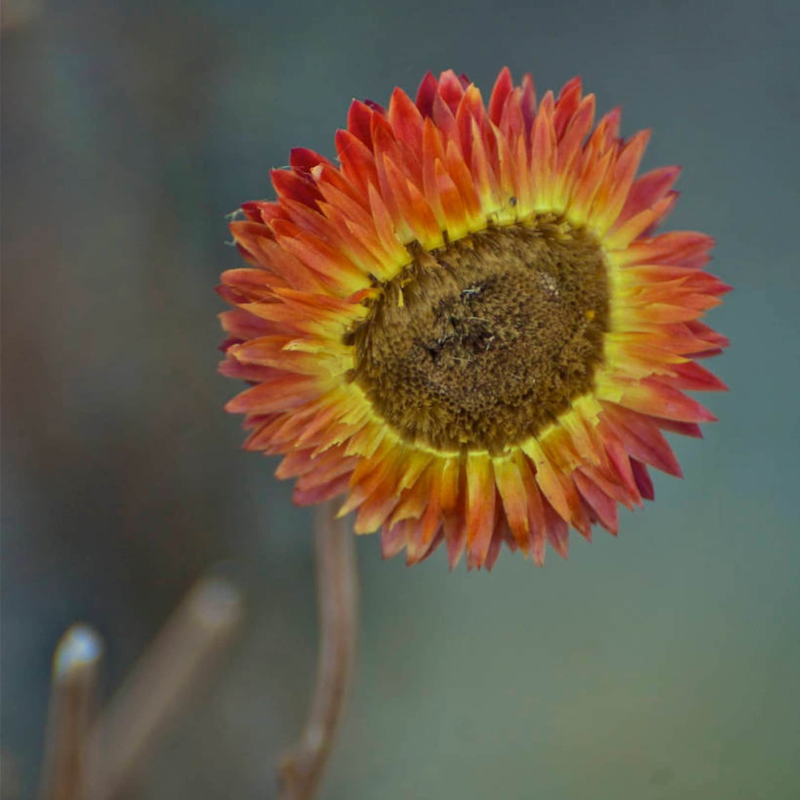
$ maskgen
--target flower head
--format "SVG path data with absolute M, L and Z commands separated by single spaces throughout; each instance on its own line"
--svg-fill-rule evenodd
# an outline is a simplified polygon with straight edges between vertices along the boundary
M 247 202 L 230 229 L 249 267 L 224 272 L 220 292 L 235 308 L 221 315 L 228 338 L 221 372 L 254 384 L 227 404 L 228 411 L 246 414 L 247 449 L 284 456 L 276 475 L 296 479 L 294 500 L 307 505 L 345 494 L 340 514 L 356 511 L 355 532 L 380 531 L 386 557 L 405 549 L 409 564 L 422 560 L 444 541 L 452 567 L 465 552 L 468 567 L 493 566 L 503 543 L 543 563 L 546 543 L 565 557 L 570 526 L 589 539 L 594 522 L 616 534 L 619 503 L 630 508 L 654 496 L 647 465 L 678 476 L 681 470 L 662 430 L 700 436 L 698 424 L 714 417 L 682 390 L 717 390 L 725 387 L 696 360 L 719 352 L 728 341 L 699 320 L 729 287 L 705 271 L 712 238 L 694 232 L 653 233 L 675 204 L 678 167 L 666 167 L 635 177 L 650 133 L 619 138 L 620 111 L 611 111 L 594 126 L 594 95 L 583 96 L 579 78 L 537 103 L 530 75 L 515 87 L 506 68 L 498 77 L 487 108 L 477 87 L 450 71 L 424 77 L 415 102 L 396 88 L 387 107 L 353 101 L 346 129 L 336 132 L 338 165 L 307 149 L 292 150 L 289 169 L 272 171 L 276 202 Z

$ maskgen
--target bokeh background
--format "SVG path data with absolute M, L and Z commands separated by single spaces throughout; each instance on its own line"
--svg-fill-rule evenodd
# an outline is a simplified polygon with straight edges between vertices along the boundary
M 656 477 L 657 503 L 623 518 L 619 541 L 600 532 L 591 546 L 576 537 L 567 563 L 550 553 L 544 569 L 504 553 L 491 574 L 449 573 L 443 553 L 414 569 L 381 560 L 376 536 L 358 540 L 363 605 L 357 679 L 352 702 L 321 797 L 582 800 L 793 800 L 800 795 L 800 423 L 799 242 L 800 6 L 793 0 L 760 2 L 620 0 L 616 2 L 360 2 L 6 0 L 3 36 L 3 379 L 2 726 L 5 797 L 32 797 L 41 761 L 51 653 L 64 628 L 77 619 L 94 623 L 107 641 L 104 695 L 111 695 L 189 586 L 209 568 L 233 574 L 247 594 L 247 623 L 206 689 L 164 737 L 127 795 L 152 800 L 273 797 L 275 758 L 298 735 L 308 706 L 317 649 L 310 511 L 292 507 L 289 487 L 271 477 L 276 462 L 241 452 L 239 422 L 221 409 L 238 387 L 215 374 L 221 302 L 212 291 L 221 270 L 240 264 L 227 236 L 225 215 L 246 200 L 271 196 L 267 169 L 286 164 L 291 146 L 308 146 L 329 156 L 352 96 L 385 101 L 396 84 L 413 93 L 425 70 L 462 70 L 488 92 L 500 66 L 534 73 L 540 92 L 580 74 L 602 110 L 623 105 L 623 134 L 654 128 L 645 167 L 680 162 L 682 199 L 668 227 L 703 229 L 719 239 L 712 269 L 737 289 L 709 321 L 733 339 L 730 351 L 712 365 L 732 390 L 707 399 L 720 418 L 702 441 L 676 440 L 686 480 Z

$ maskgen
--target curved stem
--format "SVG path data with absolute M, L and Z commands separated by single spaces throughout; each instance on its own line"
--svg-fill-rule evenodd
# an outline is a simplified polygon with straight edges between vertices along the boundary
M 309 716 L 299 743 L 282 758 L 278 768 L 282 786 L 279 796 L 282 800 L 310 800 L 317 790 L 334 743 L 345 705 L 354 668 L 357 621 L 358 596 L 354 537 L 346 524 L 336 519 L 333 505 L 327 502 L 317 514 L 315 540 L 320 631 L 320 645 L 316 686 Z

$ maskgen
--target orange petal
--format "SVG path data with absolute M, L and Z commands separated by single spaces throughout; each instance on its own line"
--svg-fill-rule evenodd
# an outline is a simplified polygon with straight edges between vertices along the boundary
M 513 459 L 496 459 L 494 463 L 494 471 L 498 489 L 509 525 L 515 540 L 521 549 L 528 550 L 530 529 L 529 529 L 528 506 L 525 486 L 516 463 Z
M 494 476 L 491 459 L 487 453 L 476 453 L 469 456 L 466 469 L 467 474 L 468 510 L 466 540 L 468 568 L 480 567 L 484 564 L 494 529 L 495 501 L 495 493 Z

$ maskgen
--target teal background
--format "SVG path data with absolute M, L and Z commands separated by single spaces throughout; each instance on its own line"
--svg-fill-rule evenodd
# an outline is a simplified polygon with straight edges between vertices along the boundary
M 713 365 L 731 392 L 706 398 L 721 422 L 705 427 L 705 441 L 673 439 L 686 480 L 656 476 L 656 503 L 623 518 L 618 542 L 600 530 L 591 546 L 574 535 L 567 563 L 550 552 L 543 570 L 505 552 L 491 574 L 449 573 L 443 553 L 410 570 L 398 559 L 382 563 L 376 536 L 358 540 L 363 606 L 357 685 L 321 798 L 417 798 L 579 800 L 793 800 L 800 796 L 800 424 L 800 281 L 798 273 L 800 74 L 800 6 L 795 2 L 411 2 L 382 5 L 371 2 L 46 2 L 14 26 L 8 0 L 2 41 L 3 471 L 2 644 L 4 797 L 32 797 L 40 762 L 51 653 L 63 629 L 78 618 L 95 624 L 107 640 L 105 695 L 111 694 L 195 578 L 220 561 L 248 592 L 248 623 L 207 689 L 162 740 L 126 797 L 159 800 L 273 797 L 273 760 L 300 733 L 317 656 L 310 511 L 292 507 L 289 486 L 271 477 L 277 462 L 241 452 L 239 422 L 221 410 L 237 386 L 216 375 L 219 300 L 213 291 L 220 270 L 239 265 L 223 216 L 245 200 L 272 196 L 267 169 L 287 164 L 290 147 L 303 145 L 333 156 L 333 136 L 353 96 L 385 102 L 396 84 L 413 93 L 425 71 L 454 67 L 488 92 L 500 67 L 533 72 L 541 94 L 580 73 L 602 111 L 621 103 L 625 136 L 647 126 L 655 130 L 644 167 L 681 163 L 681 200 L 667 227 L 706 231 L 719 239 L 712 270 L 737 289 L 709 319 L 733 344 Z

